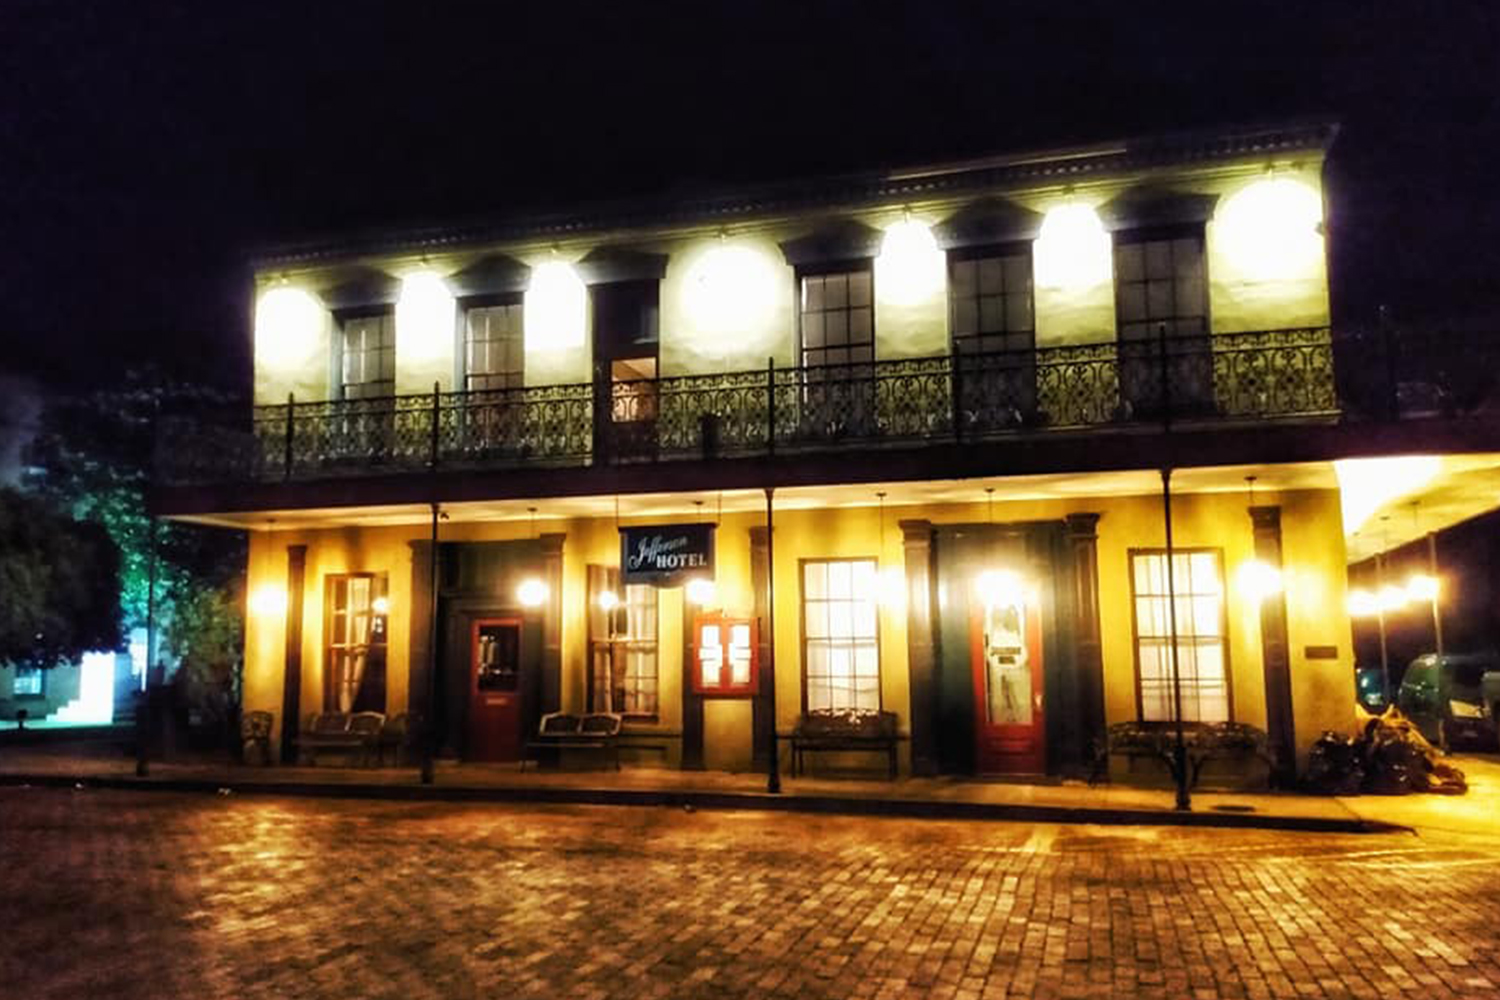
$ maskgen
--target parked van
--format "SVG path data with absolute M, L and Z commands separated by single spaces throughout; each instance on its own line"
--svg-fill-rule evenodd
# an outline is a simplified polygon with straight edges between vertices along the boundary
M 1495 749 L 1500 743 L 1496 714 L 1500 707 L 1500 659 L 1495 653 L 1438 655 L 1430 653 L 1415 658 L 1408 667 L 1397 695 L 1397 706 L 1418 728 L 1427 740 L 1447 750 L 1451 742 L 1479 742 L 1487 749 Z

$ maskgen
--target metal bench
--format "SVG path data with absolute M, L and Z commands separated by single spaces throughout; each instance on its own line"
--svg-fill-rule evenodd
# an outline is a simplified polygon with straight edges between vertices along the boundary
M 344 713 L 326 712 L 313 715 L 306 730 L 300 735 L 298 742 L 298 758 L 315 767 L 319 750 L 355 754 L 362 764 L 370 765 L 378 749 L 385 718 L 384 713 L 372 712 Z
M 1267 764 L 1273 781 L 1277 770 L 1277 762 L 1265 732 L 1248 724 L 1229 722 L 1213 723 L 1185 722 L 1183 727 L 1188 788 L 1196 787 L 1204 764 L 1214 760 L 1239 759 L 1259 759 Z M 1110 726 L 1102 742 L 1096 742 L 1089 784 L 1094 786 L 1108 771 L 1109 756 L 1120 756 L 1130 759 L 1155 759 L 1164 764 L 1172 778 L 1177 780 L 1176 727 L 1174 723 L 1127 721 Z
M 897 748 L 897 717 L 894 712 L 847 709 L 809 712 L 800 717 L 791 737 L 793 776 L 800 776 L 804 770 L 804 755 L 809 752 L 881 752 L 887 754 L 888 776 L 893 781 L 898 775 Z
M 533 754 L 546 750 L 577 749 L 602 751 L 612 756 L 615 770 L 620 770 L 619 744 L 618 740 L 623 720 L 620 715 L 613 713 L 593 713 L 581 714 L 554 712 L 543 715 L 535 738 L 527 743 L 521 762 L 521 770 L 525 770 L 526 764 Z

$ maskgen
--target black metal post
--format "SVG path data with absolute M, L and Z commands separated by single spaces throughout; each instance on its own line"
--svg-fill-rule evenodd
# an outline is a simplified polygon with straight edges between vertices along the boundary
M 766 487 L 767 583 L 767 621 L 768 639 L 766 646 L 769 662 L 762 665 L 762 676 L 770 712 L 767 787 L 768 794 L 779 794 L 781 790 L 778 753 L 775 654 L 775 563 L 774 558 L 773 487 Z
M 776 436 L 775 367 L 774 356 L 770 356 L 768 359 L 767 376 L 767 448 L 768 454 L 775 455 Z
M 961 356 L 956 350 L 949 353 L 950 375 L 950 390 L 952 395 L 951 406 L 951 416 L 954 438 L 957 443 L 962 443 L 963 435 L 962 376 Z
M 429 468 L 435 470 L 438 465 L 438 461 L 440 442 L 440 420 L 441 386 L 439 381 L 434 381 L 431 415 L 430 445 L 429 456 Z
M 148 518 L 148 584 L 146 622 L 146 658 L 143 695 L 138 701 L 138 716 L 136 722 L 137 746 L 136 775 L 143 778 L 149 775 L 148 741 L 153 737 L 156 723 L 151 677 L 155 669 L 156 649 L 155 620 L 155 602 L 158 553 L 156 517 Z
M 1166 434 L 1171 432 L 1171 413 L 1170 368 L 1167 349 L 1167 340 L 1166 327 L 1164 323 L 1158 323 L 1158 343 L 1160 382 L 1160 397 L 1162 413 L 1163 429 Z
M 1375 563 L 1376 579 L 1375 600 L 1381 664 L 1382 692 L 1387 705 L 1391 704 L 1391 680 L 1389 674 L 1388 652 L 1385 611 L 1381 598 L 1384 589 L 1383 554 L 1377 553 Z
M 1439 573 L 1436 532 L 1428 534 L 1427 539 L 1429 574 L 1434 582 L 1434 591 L 1431 601 L 1431 609 L 1434 631 L 1435 652 L 1440 661 L 1444 655 L 1444 644 L 1438 588 L 1438 571 Z
M 1169 632 L 1175 723 L 1174 769 L 1177 786 L 1175 809 L 1183 811 L 1190 810 L 1191 804 L 1188 783 L 1187 757 L 1184 728 L 1175 598 L 1174 545 L 1170 481 L 1172 469 L 1164 467 L 1161 471 L 1165 534 L 1167 593 L 1169 605 Z
M 438 529 L 440 506 L 435 500 L 431 505 L 430 544 L 430 581 L 429 634 L 428 638 L 429 658 L 426 685 L 426 712 L 422 722 L 422 752 L 420 776 L 422 784 L 431 785 L 434 779 L 434 762 L 437 735 L 435 722 L 437 693 L 436 676 L 438 666 L 439 568 Z
M 284 479 L 290 479 L 292 474 L 293 466 L 294 432 L 294 410 L 295 404 L 294 393 L 288 393 L 284 446 L 284 466 L 283 473 Z

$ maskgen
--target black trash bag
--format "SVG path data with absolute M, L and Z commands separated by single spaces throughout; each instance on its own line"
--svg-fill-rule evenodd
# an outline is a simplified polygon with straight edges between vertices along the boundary
M 1319 794 L 1338 795 L 1357 794 L 1363 786 L 1365 775 L 1361 751 L 1356 741 L 1332 731 L 1325 731 L 1314 743 L 1309 754 L 1306 782 L 1310 790 Z

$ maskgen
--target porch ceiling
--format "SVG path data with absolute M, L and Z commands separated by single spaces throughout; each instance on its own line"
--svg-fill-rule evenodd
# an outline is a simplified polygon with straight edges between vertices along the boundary
M 894 482 L 778 488 L 775 494 L 776 510 L 875 506 L 878 492 L 886 493 L 885 502 L 894 519 L 902 506 L 986 502 L 985 488 L 993 487 L 996 501 L 1155 494 L 1161 487 L 1159 472 L 1142 470 Z M 450 522 L 526 520 L 533 506 L 540 531 L 552 520 L 614 516 L 617 502 L 621 518 L 701 516 L 710 520 L 721 506 L 724 512 L 763 512 L 766 498 L 761 490 L 711 491 L 516 499 L 444 503 Z M 424 504 L 313 508 L 179 517 L 175 520 L 252 530 L 396 525 L 426 523 L 431 514 Z M 1247 476 L 1255 475 L 1257 494 L 1282 490 L 1335 488 L 1337 481 L 1332 462 L 1313 462 L 1260 466 L 1232 466 L 1184 469 L 1173 473 L 1173 490 L 1184 493 L 1245 491 Z
M 1255 475 L 1258 497 L 1288 489 L 1342 489 L 1348 559 L 1351 563 L 1500 506 L 1500 453 L 1475 454 L 1192 468 L 1174 472 L 1173 488 L 1180 493 L 1244 492 L 1247 476 Z M 777 510 L 873 506 L 882 490 L 893 520 L 905 505 L 985 502 L 985 487 L 994 486 L 996 501 L 1155 494 L 1161 487 L 1156 470 L 1140 470 L 779 488 L 775 496 Z M 290 529 L 421 524 L 431 515 L 423 504 L 311 508 L 177 517 L 182 521 L 247 530 Z M 617 497 L 610 495 L 448 503 L 443 507 L 451 522 L 529 519 L 529 507 L 536 507 L 539 529 L 556 520 L 614 516 Z M 620 495 L 619 516 L 633 520 L 656 517 L 679 519 L 698 514 L 711 519 L 722 504 L 723 512 L 763 512 L 766 499 L 760 490 L 715 491 Z

